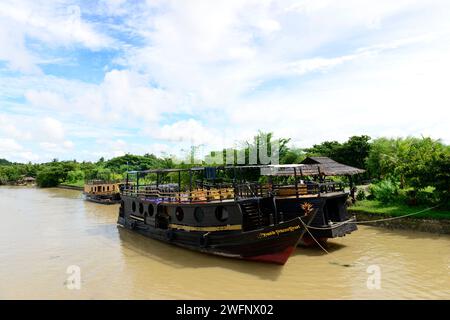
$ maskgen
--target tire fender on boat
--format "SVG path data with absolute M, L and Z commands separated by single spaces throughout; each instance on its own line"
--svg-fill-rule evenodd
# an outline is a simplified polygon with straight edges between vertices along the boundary
M 209 237 L 209 232 L 208 232 L 204 234 L 199 238 L 199 245 L 202 247 L 206 247 L 208 244 L 208 239 L 209 241 L 208 235 Z
M 168 241 L 172 241 L 174 236 L 173 231 L 174 230 L 168 230 L 166 233 L 166 237 Z

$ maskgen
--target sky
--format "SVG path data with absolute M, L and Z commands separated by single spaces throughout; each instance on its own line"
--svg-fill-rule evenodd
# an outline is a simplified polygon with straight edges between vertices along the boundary
M 291 137 L 291 146 L 308 147 L 326 140 L 345 141 L 349 136 L 365 134 L 373 138 L 382 137 L 427 136 L 450 144 L 450 0 L 278 0 L 226 0 L 71 1 L 1 0 L 0 5 L 0 157 L 19 162 L 45 162 L 54 159 L 98 160 L 101 156 L 107 159 L 127 153 L 139 154 L 176 155 L 194 145 L 209 150 L 235 146 L 253 136 L 260 130 L 274 133 L 276 137 Z

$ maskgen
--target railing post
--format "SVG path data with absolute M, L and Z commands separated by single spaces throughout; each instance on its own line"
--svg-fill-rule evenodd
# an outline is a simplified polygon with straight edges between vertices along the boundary
M 138 198 L 139 196 L 139 172 L 137 172 L 136 175 L 136 191 Z

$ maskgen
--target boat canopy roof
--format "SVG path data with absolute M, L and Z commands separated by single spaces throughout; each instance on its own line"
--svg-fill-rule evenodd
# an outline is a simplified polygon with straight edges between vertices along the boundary
M 140 171 L 129 171 L 128 174 L 139 174 L 183 172 L 190 171 L 205 171 L 211 168 L 214 168 L 218 170 L 235 170 L 256 169 L 260 169 L 260 174 L 266 176 L 316 176 L 321 175 L 330 176 L 359 174 L 365 172 L 365 170 L 339 163 L 327 157 L 306 158 L 301 164 L 287 164 L 265 165 L 257 165 L 211 166 L 184 168 L 155 169 Z
M 159 169 L 154 169 L 138 171 L 128 171 L 127 173 L 131 174 L 144 173 L 142 174 L 153 173 L 168 173 L 175 172 L 196 171 L 203 171 L 206 169 L 211 168 L 215 168 L 221 170 L 240 169 L 244 169 L 259 168 L 266 167 L 266 165 L 244 165 L 240 166 L 236 165 L 238 166 L 207 166 L 201 167 L 181 168 Z

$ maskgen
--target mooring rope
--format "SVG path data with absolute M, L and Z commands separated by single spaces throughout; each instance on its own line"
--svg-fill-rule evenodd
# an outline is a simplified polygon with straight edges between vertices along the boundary
M 418 212 L 411 213 L 400 216 L 373 220 L 359 221 L 357 221 L 353 219 L 337 223 L 329 227 L 318 227 L 306 226 L 311 229 L 324 230 L 330 230 L 349 223 L 360 224 L 374 223 L 388 221 L 405 218 L 406 217 L 416 215 L 436 208 L 442 205 L 438 203 L 438 205 L 418 211 Z
M 431 210 L 440 206 L 442 204 L 438 204 L 438 205 L 416 212 L 396 217 L 392 217 L 383 219 L 372 220 L 362 221 L 356 221 L 355 219 L 349 220 L 339 223 L 336 224 L 330 227 L 315 227 L 309 226 L 304 223 L 302 219 L 300 219 L 301 222 L 305 228 L 308 233 L 318 246 L 327 254 L 329 254 L 329 253 L 312 234 L 309 230 L 310 229 L 325 230 L 329 230 L 340 226 L 349 223 L 353 223 L 358 224 L 367 223 L 378 222 L 394 220 L 403 218 L 421 213 Z
M 302 219 L 300 219 L 300 220 L 305 228 L 305 229 L 312 238 L 321 249 L 328 254 L 330 253 L 319 243 L 319 242 L 311 233 L 309 230 L 309 227 L 304 223 Z

